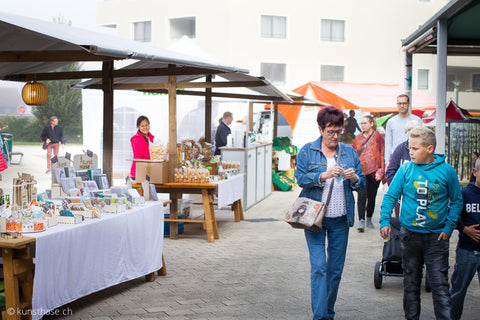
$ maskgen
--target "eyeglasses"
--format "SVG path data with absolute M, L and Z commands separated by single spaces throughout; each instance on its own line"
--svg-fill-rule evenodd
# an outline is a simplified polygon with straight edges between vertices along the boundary
M 397 102 L 397 105 L 407 105 L 410 103 L 406 102 Z
M 337 130 L 328 130 L 324 131 L 327 136 L 332 137 L 336 134 L 338 135 L 342 135 L 344 131 L 344 129 L 341 129 Z
M 360 125 L 366 125 L 370 123 L 365 122 L 361 122 Z

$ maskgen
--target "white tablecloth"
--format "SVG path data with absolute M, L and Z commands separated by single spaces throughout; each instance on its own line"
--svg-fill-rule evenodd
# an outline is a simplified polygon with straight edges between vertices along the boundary
M 244 174 L 238 174 L 227 179 L 222 181 L 218 182 L 218 207 L 221 208 L 233 203 L 234 202 L 239 199 L 242 199 L 244 191 Z
M 39 319 L 47 312 L 89 294 L 126 281 L 140 277 L 162 268 L 163 232 L 163 204 L 159 202 L 147 202 L 144 206 L 118 214 L 110 214 L 104 213 L 100 219 L 89 219 L 77 225 L 58 225 L 43 232 L 32 235 L 36 238 L 36 248 L 35 269 L 32 308 L 32 319 Z

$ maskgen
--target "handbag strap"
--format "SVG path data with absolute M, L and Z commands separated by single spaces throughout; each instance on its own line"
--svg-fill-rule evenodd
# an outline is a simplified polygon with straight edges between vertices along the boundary
M 365 149 L 367 145 L 372 138 L 375 134 L 375 131 L 374 131 L 369 138 L 362 149 L 359 153 L 359 158 Z
M 326 211 L 331 198 L 333 188 L 335 181 L 335 179 L 333 179 L 329 189 L 329 193 L 328 193 L 326 202 L 325 203 L 325 211 Z M 339 143 L 338 147 L 339 147 L 336 161 L 336 165 L 338 165 L 340 156 L 341 146 Z

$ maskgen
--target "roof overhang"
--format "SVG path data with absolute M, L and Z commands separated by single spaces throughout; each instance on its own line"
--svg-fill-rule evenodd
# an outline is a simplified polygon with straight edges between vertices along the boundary
M 436 14 L 407 38 L 402 43 L 403 49 L 409 53 L 414 54 L 436 54 L 437 50 L 437 20 L 446 20 L 448 28 L 447 49 L 447 55 L 451 56 L 456 55 L 463 56 L 476 55 L 480 55 L 480 24 L 478 23 L 480 15 L 480 2 L 475 0 L 452 0 Z

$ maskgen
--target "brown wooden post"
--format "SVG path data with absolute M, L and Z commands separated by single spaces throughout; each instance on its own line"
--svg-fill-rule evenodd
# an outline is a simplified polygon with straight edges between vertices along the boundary
M 273 103 L 274 107 L 273 132 L 273 137 L 276 138 L 278 134 L 278 102 L 275 102 Z
M 211 143 L 212 127 L 211 129 L 212 119 L 212 89 L 210 88 L 206 88 L 205 91 L 205 141 Z M 207 75 L 206 78 L 206 82 L 211 82 L 212 80 L 212 75 Z
M 113 79 L 114 61 L 104 61 L 102 65 L 102 87 L 104 95 L 104 105 L 103 128 L 103 170 L 110 182 L 110 186 L 112 184 L 113 150 L 113 132 L 114 112 L 113 97 L 114 99 L 113 86 Z
M 249 120 L 248 127 L 248 131 L 252 131 L 253 129 L 253 102 L 249 102 L 248 118 Z
M 169 107 L 169 140 L 168 145 L 169 159 L 169 163 L 168 167 L 169 171 L 168 176 L 169 182 L 174 182 L 174 170 L 176 166 L 177 160 L 177 129 L 176 106 L 176 76 L 168 76 L 168 85 Z

